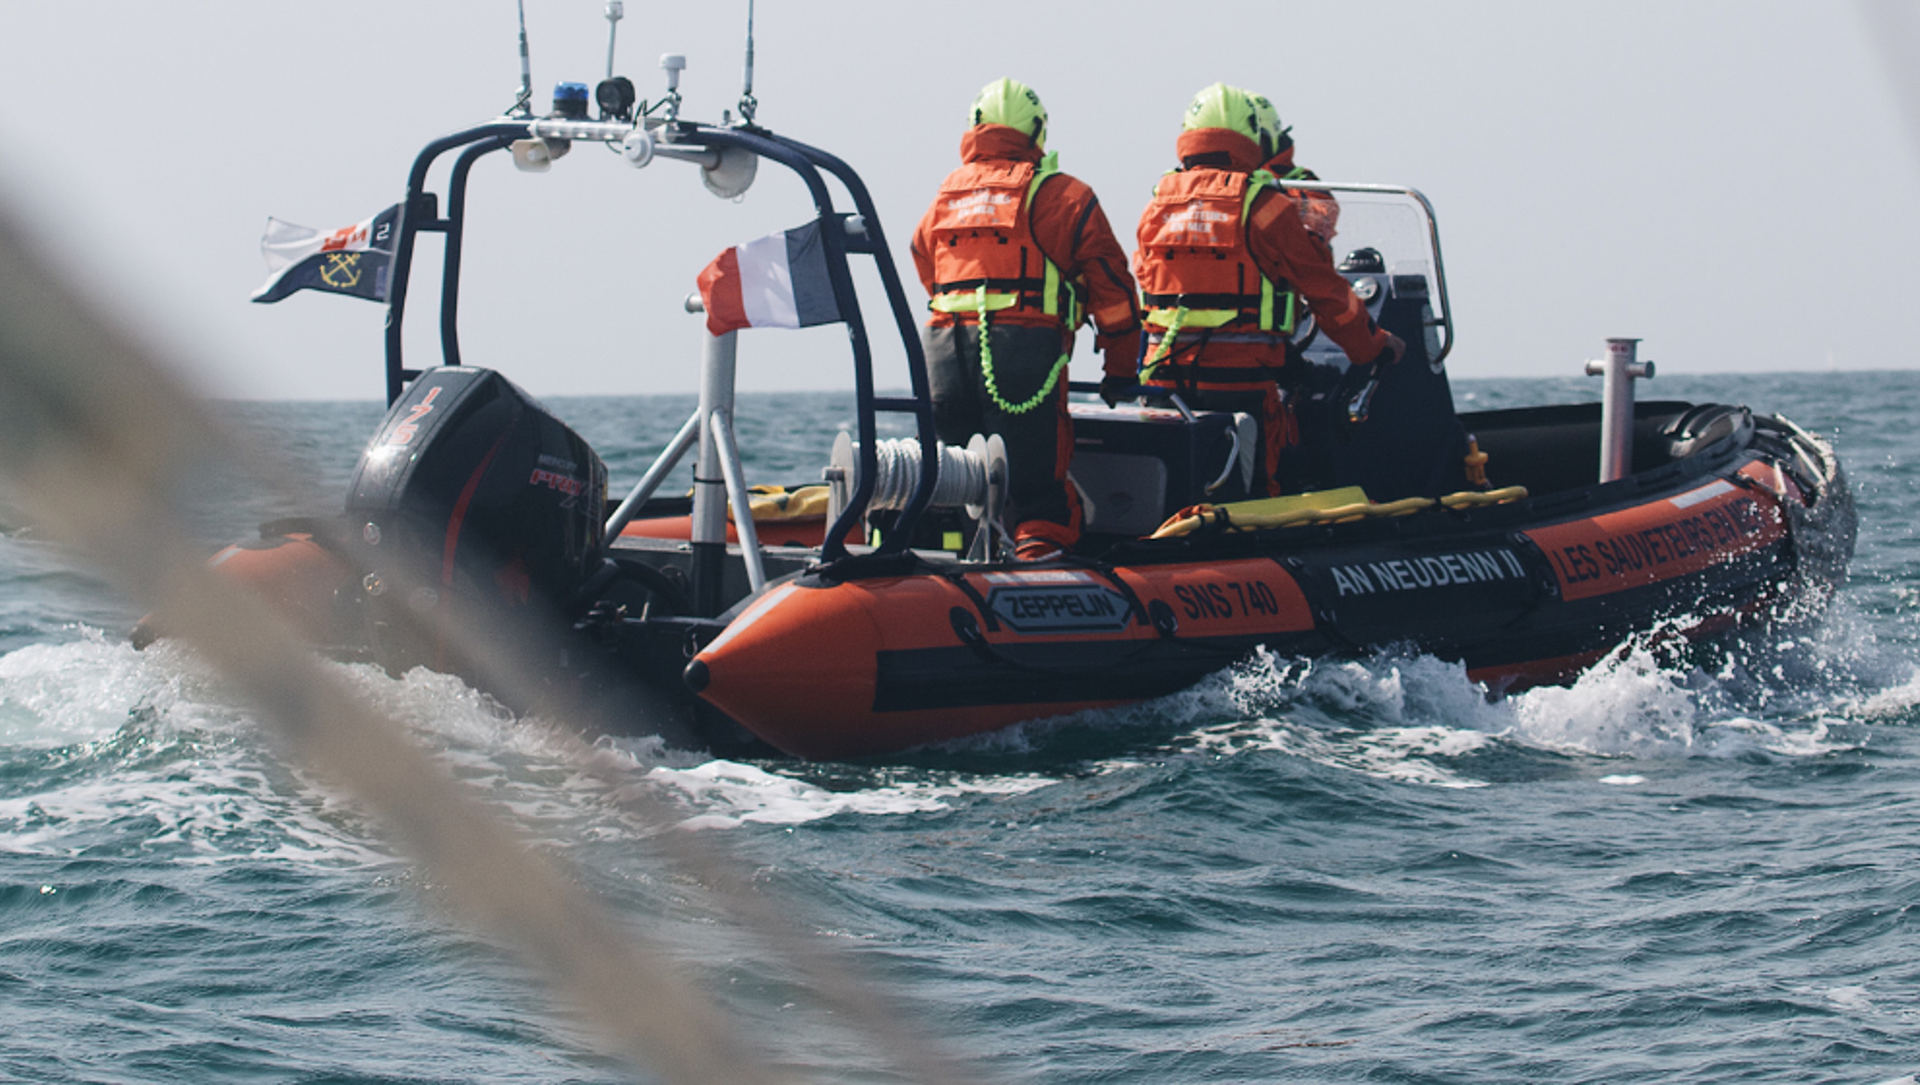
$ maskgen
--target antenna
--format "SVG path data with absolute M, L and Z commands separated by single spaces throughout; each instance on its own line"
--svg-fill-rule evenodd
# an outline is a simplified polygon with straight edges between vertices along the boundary
M 754 0 L 748 0 L 747 38 L 746 38 L 743 91 L 738 106 L 743 123 L 747 126 L 752 126 L 757 108 L 757 100 L 753 94 L 754 44 L 753 38 Z
M 607 0 L 605 7 L 605 16 L 609 24 L 609 36 L 607 58 L 607 79 L 613 79 L 615 66 L 615 41 L 618 21 L 624 16 L 624 7 L 623 0 Z
M 518 0 L 519 30 L 519 48 L 521 71 L 521 78 L 516 101 L 508 115 L 522 117 L 531 116 L 532 87 L 530 72 L 530 64 L 524 5 L 524 0 Z
M 680 72 L 686 68 L 686 56 L 678 54 L 666 54 L 661 57 L 660 65 L 666 74 L 668 93 L 664 103 L 666 110 L 666 120 L 670 123 L 677 121 L 679 109 L 682 100 L 679 90 Z

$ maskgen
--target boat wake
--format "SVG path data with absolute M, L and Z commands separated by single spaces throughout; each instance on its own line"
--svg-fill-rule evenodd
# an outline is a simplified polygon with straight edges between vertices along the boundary
M 83 628 L 67 643 L 33 645 L 0 658 L 0 852 L 48 856 L 139 857 L 189 865 L 242 858 L 352 867 L 390 863 L 390 856 L 365 830 L 364 819 L 284 766 L 243 711 L 221 697 L 216 679 L 171 645 L 138 653 L 122 639 Z
M 420 670 L 395 679 L 370 666 L 333 665 L 373 703 L 404 723 L 461 778 L 506 805 L 537 839 L 615 838 L 658 830 L 623 800 L 640 788 L 651 810 L 688 829 L 797 825 L 829 819 L 934 814 L 1079 779 L 1126 774 L 1148 765 L 1280 756 L 1393 782 L 1469 789 L 1535 779 L 1576 777 L 1628 787 L 1694 758 L 1772 760 L 1816 758 L 1862 748 L 1875 728 L 1920 720 L 1920 673 L 1900 651 L 1881 647 L 1842 605 L 1821 626 L 1790 636 L 1675 660 L 1663 629 L 1633 639 L 1567 687 L 1541 687 L 1499 698 L 1467 678 L 1462 666 L 1414 652 L 1385 651 L 1350 659 L 1299 659 L 1262 652 L 1173 697 L 1031 724 L 921 750 L 903 763 L 884 765 L 728 761 L 647 738 L 602 739 L 596 748 L 616 776 L 581 770 L 578 740 L 560 726 L 517 717 L 456 678 Z M 349 865 L 393 862 L 362 810 L 278 760 L 265 733 L 186 652 L 165 645 L 142 653 L 97 630 L 79 629 L 67 643 L 35 645 L 0 657 L 0 753 L 12 770 L 0 788 L 0 850 L 71 854 L 105 840 L 186 861 L 275 858 Z
M 1389 650 L 1351 659 L 1292 659 L 1263 651 L 1178 695 L 1121 709 L 1035 723 L 941 747 L 944 753 L 1031 758 L 1086 753 L 1088 732 L 1135 744 L 1126 757 L 1097 759 L 1105 770 L 1139 762 L 1138 740 L 1151 735 L 1154 755 L 1225 757 L 1272 751 L 1382 778 L 1449 787 L 1472 787 L 1544 775 L 1605 773 L 1604 782 L 1617 783 L 1634 774 L 1615 771 L 1622 760 L 1811 758 L 1862 747 L 1874 724 L 1909 722 L 1920 707 L 1920 673 L 1905 654 L 1877 643 L 1866 623 L 1841 603 L 1817 626 L 1759 643 L 1729 642 L 1685 649 L 1676 634 L 1694 619 L 1677 617 L 1625 642 L 1569 686 L 1544 686 L 1500 697 L 1468 679 L 1463 666 L 1420 653 Z
M 0 657 L 0 769 L 0 852 L 60 855 L 94 849 L 104 840 L 173 862 L 282 859 L 339 866 L 395 862 L 368 816 L 350 799 L 278 759 L 268 732 L 224 694 L 217 679 L 184 650 L 166 642 L 142 652 L 99 630 L 75 627 L 67 643 L 35 645 Z M 631 839 L 661 828 L 646 817 L 665 811 L 680 828 L 700 829 L 755 824 L 792 825 L 842 815 L 894 815 L 943 810 L 970 797 L 1016 794 L 1048 786 L 1056 778 L 1032 773 L 870 769 L 841 780 L 831 766 L 761 765 L 714 759 L 703 751 L 673 749 L 654 737 L 601 739 L 592 772 L 579 763 L 580 741 L 560 724 L 517 716 L 455 677 L 419 669 L 394 679 L 372 665 L 327 664 L 373 704 L 404 725 L 464 782 L 506 807 L 537 842 L 564 847 L 579 839 Z

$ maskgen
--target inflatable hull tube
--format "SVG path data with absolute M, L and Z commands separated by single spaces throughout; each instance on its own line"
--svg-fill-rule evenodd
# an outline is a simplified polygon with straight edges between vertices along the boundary
M 926 574 L 840 581 L 814 574 L 771 588 L 698 654 L 687 676 L 704 702 L 786 753 L 813 759 L 877 755 L 1033 720 L 1174 693 L 1263 646 L 1285 655 L 1312 655 L 1399 644 L 1464 662 L 1470 677 L 1498 690 L 1566 679 L 1602 657 L 1626 636 L 1672 618 L 1680 636 L 1713 634 L 1773 605 L 1791 591 L 1796 557 L 1787 508 L 1809 500 L 1792 478 L 1769 461 L 1747 456 L 1715 474 L 1675 481 L 1664 493 L 1640 497 L 1630 479 L 1619 492 L 1630 500 L 1583 515 L 1542 516 L 1525 502 L 1461 515 L 1437 510 L 1399 524 L 1343 525 L 1371 532 L 1272 533 L 1198 541 L 1216 550 L 1237 544 L 1238 555 L 1184 560 L 1196 546 L 1139 549 L 1113 565 L 961 567 Z
M 273 533 L 270 525 L 262 530 L 262 537 L 228 545 L 209 559 L 209 567 L 253 593 L 300 637 L 314 645 L 330 647 L 347 645 L 358 639 L 358 618 L 351 608 L 356 599 L 357 577 L 347 563 L 314 540 L 312 532 Z M 131 638 L 135 647 L 142 650 L 167 633 L 164 621 L 151 614 L 137 623 Z
M 946 740 L 1026 720 L 1164 695 L 1232 662 L 1257 645 L 1296 636 L 1304 645 L 1318 641 L 1308 603 L 1284 568 L 1267 558 L 1144 569 L 1012 568 L 842 582 L 808 576 L 773 589 L 733 621 L 697 658 L 701 696 L 710 704 L 782 751 L 814 759 L 858 756 Z

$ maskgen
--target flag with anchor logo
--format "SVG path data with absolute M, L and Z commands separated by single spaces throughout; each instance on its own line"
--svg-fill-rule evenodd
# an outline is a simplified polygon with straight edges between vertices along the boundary
M 397 204 L 353 226 L 326 232 L 270 218 L 262 241 L 262 251 L 271 273 L 268 281 L 252 294 L 253 302 L 273 303 L 303 288 L 338 293 L 379 301 L 387 300 L 389 269 L 399 211 Z

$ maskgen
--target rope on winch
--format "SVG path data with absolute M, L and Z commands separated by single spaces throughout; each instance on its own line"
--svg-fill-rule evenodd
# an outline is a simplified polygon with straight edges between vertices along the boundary
M 902 509 L 919 483 L 922 453 L 920 442 L 914 438 L 876 441 L 876 477 L 870 509 Z M 987 463 L 984 455 L 974 455 L 969 449 L 944 445 L 939 446 L 938 476 L 931 503 L 932 507 L 946 508 L 986 504 L 988 490 Z

